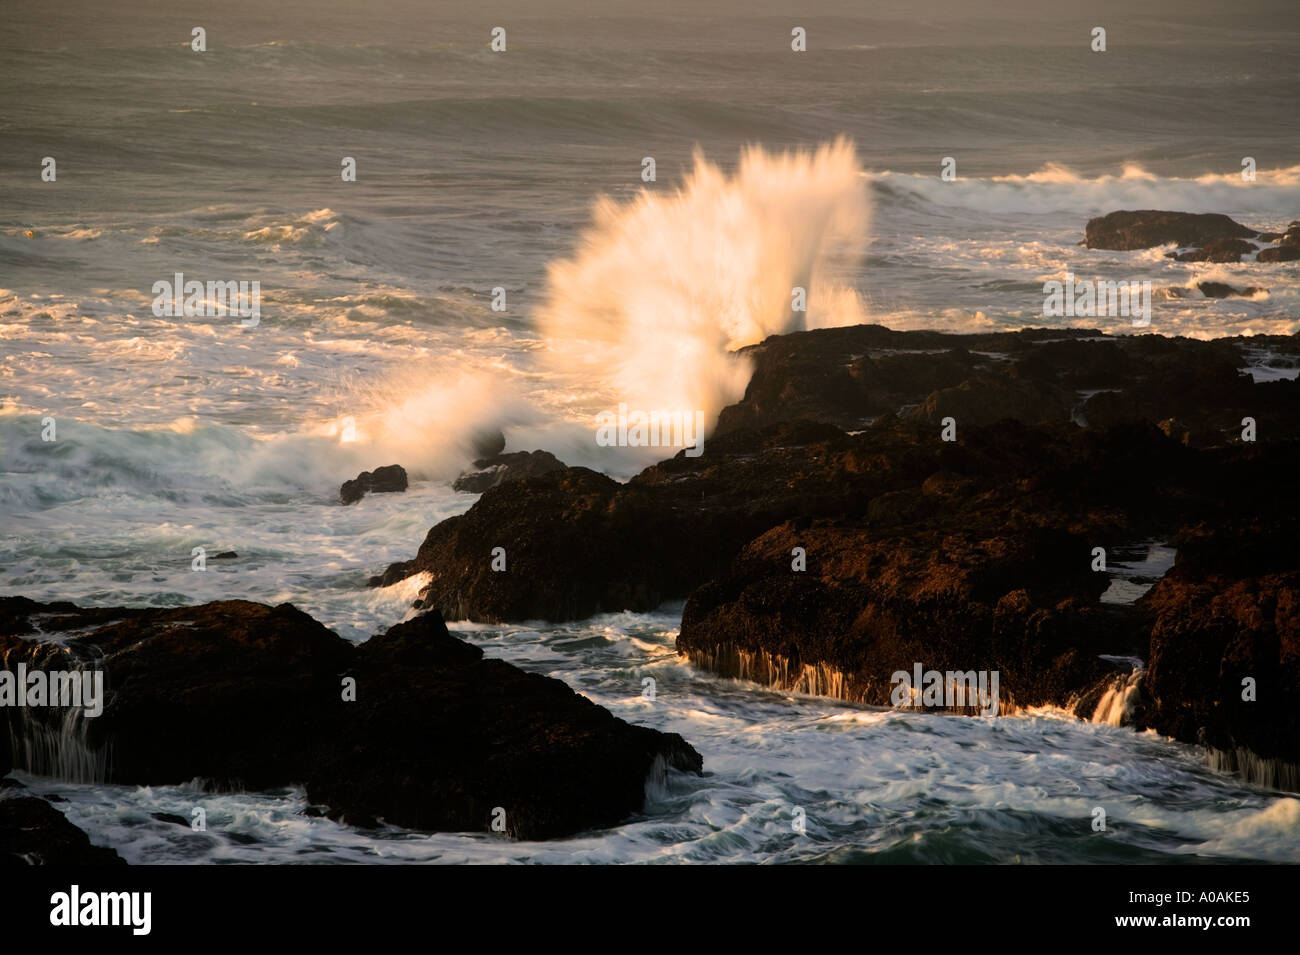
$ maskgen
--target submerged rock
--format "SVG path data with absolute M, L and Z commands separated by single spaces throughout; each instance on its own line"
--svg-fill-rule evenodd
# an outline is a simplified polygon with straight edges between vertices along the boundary
M 107 701 L 100 716 L 65 722 L 66 711 L 44 708 L 7 709 L 8 729 L 22 738 L 56 739 L 33 772 L 89 775 L 88 781 L 141 785 L 178 784 L 200 776 L 214 788 L 258 790 L 300 782 L 312 803 L 328 803 L 330 816 L 363 824 L 381 819 L 393 825 L 436 830 L 489 830 L 496 807 L 503 807 L 505 830 L 521 838 L 550 838 L 617 822 L 641 809 L 648 775 L 668 767 L 699 772 L 700 757 L 681 737 L 627 724 L 553 679 L 525 673 L 451 636 L 436 613 L 418 617 L 360 645 L 350 644 L 292 606 L 230 601 L 167 610 L 89 609 L 0 598 L 0 653 L 8 663 L 55 670 L 82 664 L 104 670 Z
M 1266 290 L 1252 286 L 1240 288 L 1224 283 L 1209 281 L 1200 281 L 1197 285 L 1198 289 L 1208 298 L 1250 297 Z
M 399 465 L 390 465 L 378 468 L 373 471 L 362 472 L 354 479 L 344 482 L 340 489 L 340 501 L 346 505 L 358 501 L 367 493 L 404 492 L 408 487 L 408 479 L 406 471 Z

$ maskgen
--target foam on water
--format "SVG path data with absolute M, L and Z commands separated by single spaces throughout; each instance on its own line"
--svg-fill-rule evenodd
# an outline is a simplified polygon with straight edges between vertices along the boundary
M 585 11 L 534 24 L 505 69 L 483 46 L 481 24 L 443 23 L 447 41 L 430 46 L 399 12 L 378 22 L 345 5 L 280 4 L 259 32 L 209 50 L 202 84 L 185 44 L 133 0 L 141 16 L 49 18 L 35 6 L 12 13 L 27 37 L 0 66 L 14 90 L 44 84 L 44 96 L 13 96 L 9 156 L 60 156 L 58 186 L 38 180 L 27 159 L 0 162 L 8 202 L 0 215 L 0 592 L 102 605 L 172 606 L 230 597 L 294 603 L 353 640 L 401 620 L 420 580 L 369 590 L 366 578 L 413 553 L 431 525 L 472 505 L 446 483 L 472 456 L 471 435 L 502 426 L 511 450 L 540 448 L 623 477 L 672 451 L 597 448 L 593 415 L 618 405 L 713 412 L 742 393 L 750 370 L 728 350 L 791 329 L 869 320 L 895 327 L 981 331 L 1073 322 L 1133 334 L 1126 319 L 1044 319 L 1042 283 L 1064 276 L 1153 282 L 1152 332 L 1200 337 L 1300 331 L 1300 276 L 1295 265 L 1176 263 L 1161 249 L 1122 253 L 1080 248 L 1087 218 L 1125 207 L 1221 213 L 1275 232 L 1300 216 L 1300 175 L 1288 129 L 1270 121 L 1294 81 L 1259 73 L 1259 45 L 1273 25 L 1232 24 L 1244 42 L 1225 46 L 1218 30 L 1170 22 L 1126 64 L 1124 87 L 1062 88 L 1058 23 L 1025 23 L 1000 46 L 968 42 L 969 20 L 843 22 L 819 33 L 817 58 L 771 57 L 762 18 L 721 30 L 674 23 L 646 35 Z M 701 674 L 673 653 L 676 613 L 609 616 L 569 626 L 457 627 L 490 653 L 559 678 L 627 719 L 681 733 L 703 752 L 709 776 L 656 779 L 645 818 L 550 845 L 516 844 L 485 835 L 370 834 L 299 815 L 301 792 L 203 796 L 196 787 L 93 787 L 28 778 L 36 790 L 63 793 L 72 819 L 134 861 L 1167 861 L 1196 856 L 1296 861 L 1296 800 L 1214 771 L 1197 750 L 1118 727 L 1130 687 L 1118 687 L 1092 724 L 1045 712 L 995 720 L 892 713 Z M 151 285 L 180 271 L 192 279 L 260 281 L 262 321 L 154 316 Z M 391 462 L 411 472 L 411 490 L 338 505 L 339 482 Z M 1244 184 L 1223 143 L 1241 143 L 1275 163 Z M 149 812 L 188 813 L 199 799 L 210 810 L 207 835 L 151 819 Z M 1298 369 L 1261 348 L 1249 358 L 1255 379 L 1294 378 Z M 357 183 L 338 181 L 339 138 L 365 145 Z M 1247 298 L 1207 300 L 1195 287 L 1204 280 L 1265 289 Z M 954 135 L 963 145 L 958 181 L 941 182 L 935 162 Z M 1143 113 L 1142 146 L 1116 145 L 1115 116 Z M 1137 568 L 1107 599 L 1130 600 L 1159 568 Z M 240 554 L 191 571 L 192 547 Z M 658 157 L 658 183 L 640 182 L 642 153 Z M 1105 835 L 1090 831 L 1096 804 L 1115 822 Z M 793 286 L 809 289 L 807 314 L 790 310 Z M 808 835 L 790 829 L 794 806 L 807 811 Z M 642 677 L 657 679 L 657 701 L 641 699 Z M 44 417 L 57 420 L 58 441 L 41 441 Z M 1044 114 L 1071 118 L 1043 136 Z

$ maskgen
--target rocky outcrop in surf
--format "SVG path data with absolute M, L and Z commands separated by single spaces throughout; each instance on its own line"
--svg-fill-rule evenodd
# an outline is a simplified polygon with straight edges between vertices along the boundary
M 1245 226 L 1225 215 L 1214 213 L 1193 213 L 1153 210 L 1125 210 L 1090 219 L 1086 225 L 1084 244 L 1087 248 L 1123 251 L 1140 250 L 1171 244 L 1181 247 L 1178 251 L 1170 252 L 1169 257 L 1181 261 L 1223 263 L 1243 261 L 1243 256 L 1262 263 L 1288 261 L 1300 258 L 1300 223 L 1292 222 L 1285 233 L 1268 233 Z
M 565 464 L 548 452 L 540 450 L 529 452 L 500 453 L 475 460 L 472 469 L 461 474 L 454 482 L 453 486 L 455 490 L 467 493 L 481 493 L 501 483 L 547 474 L 565 469 Z
M 680 737 L 628 724 L 553 679 L 523 672 L 450 635 L 438 614 L 425 614 L 354 646 L 292 606 L 226 601 L 175 609 L 88 609 L 11 597 L 0 599 L 0 655 L 6 669 L 99 668 L 106 675 L 103 714 L 69 723 L 66 712 L 52 707 L 9 709 L 4 712 L 18 767 L 57 776 L 80 771 L 87 781 L 145 785 L 182 783 L 199 776 L 215 789 L 259 790 L 298 782 L 332 817 L 358 825 L 389 824 L 423 830 L 487 831 L 498 818 L 504 831 L 525 839 L 551 838 L 619 822 L 642 808 L 647 778 L 666 767 L 699 772 L 701 757 Z
M 1091 330 L 958 336 L 859 326 L 775 337 L 747 351 L 757 366 L 743 400 L 723 410 L 716 430 L 698 459 L 680 453 L 621 484 L 585 468 L 572 468 L 491 488 L 465 513 L 432 527 L 414 559 L 393 565 L 375 583 L 390 584 L 422 571 L 431 577 L 419 600 L 450 618 L 486 621 L 581 618 L 600 611 L 648 610 L 667 599 L 682 599 L 729 562 L 748 541 L 788 519 L 835 519 L 900 509 L 929 477 L 962 460 L 972 480 L 983 472 L 1013 481 L 1040 481 L 1055 468 L 1077 464 L 1110 428 L 1129 436 L 1124 459 L 1112 465 L 1120 487 L 1135 484 L 1124 466 L 1171 454 L 1166 438 L 1198 450 L 1240 443 L 1244 417 L 1254 419 L 1272 442 L 1300 434 L 1300 408 L 1295 381 L 1254 382 L 1243 370 L 1248 360 L 1242 341 L 1201 342 L 1154 337 L 1110 338 Z M 1019 435 L 1019 472 L 1006 475 L 1000 455 L 1015 449 L 984 450 Z M 942 441 L 942 421 L 952 417 L 957 441 Z M 1149 524 L 1150 509 L 1128 508 L 1135 523 Z M 977 432 L 1001 420 L 1020 423 L 996 432 Z M 1271 340 L 1278 349 L 1296 351 L 1293 339 L 1282 338 Z M 1043 460 L 1044 448 L 1059 448 L 1064 461 Z M 1158 512 L 1164 499 L 1153 493 L 1147 503 Z M 1195 471 L 1196 461 L 1183 459 L 1183 471 Z
M 701 456 L 662 461 L 623 484 L 578 467 L 489 489 L 468 512 L 432 528 L 416 558 L 389 573 L 430 573 L 420 602 L 456 617 L 484 620 L 563 619 L 686 599 L 678 649 L 703 667 L 776 685 L 876 703 L 890 703 L 890 676 L 917 663 L 943 671 L 998 670 L 1004 707 L 1065 706 L 1080 716 L 1158 726 L 1188 742 L 1249 747 L 1258 736 L 1235 730 L 1218 682 L 1193 679 L 1180 689 L 1229 721 L 1224 727 L 1170 716 L 1162 641 L 1171 624 L 1156 625 L 1147 604 L 1109 598 L 1105 553 L 1140 540 L 1182 540 L 1202 523 L 1265 523 L 1294 510 L 1291 476 L 1300 464 L 1300 384 L 1293 380 L 1255 380 L 1246 370 L 1267 347 L 1282 365 L 1300 360 L 1300 337 L 1262 337 L 1204 342 L 1149 336 L 1112 338 L 1088 329 L 957 336 L 860 326 L 775 337 L 746 350 L 756 368 L 743 400 L 725 409 Z M 1287 680 L 1276 661 L 1260 657 L 1259 670 Z M 1151 673 L 1139 678 L 1132 660 L 1152 660 Z M 1210 611 L 1194 602 L 1187 608 L 1198 620 Z M 505 563 L 493 569 L 494 547 L 504 549 Z M 1276 759 L 1292 758 L 1279 738 Z
M 1207 298 L 1251 297 L 1265 291 L 1258 287 L 1250 286 L 1239 288 L 1226 283 L 1210 281 L 1199 281 L 1196 288 Z
M 340 488 L 340 502 L 345 505 L 357 502 L 368 493 L 384 493 L 405 492 L 409 486 L 407 472 L 399 465 L 389 465 L 360 473 L 356 478 L 343 483 Z
M 1211 213 L 1206 214 L 1153 210 L 1112 212 L 1089 220 L 1086 226 L 1085 244 L 1088 248 L 1118 250 L 1139 250 L 1172 243 L 1181 246 L 1202 246 L 1210 242 L 1257 237 L 1259 232 L 1237 222 L 1226 215 Z

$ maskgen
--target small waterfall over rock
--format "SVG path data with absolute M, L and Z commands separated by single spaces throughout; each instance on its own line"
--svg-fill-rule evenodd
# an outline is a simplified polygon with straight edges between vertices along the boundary
M 1091 717 L 1091 722 L 1119 726 L 1131 724 L 1131 717 L 1140 689 L 1141 681 L 1145 673 L 1144 668 L 1136 668 L 1126 676 L 1116 677 L 1110 688 L 1105 691 Z
M 7 706 L 0 710 L 3 722 L 0 732 L 7 733 L 14 768 L 38 775 L 76 783 L 107 783 L 111 762 L 111 746 L 92 746 L 89 736 L 89 723 L 96 717 L 88 716 L 84 705 L 60 705 L 51 697 L 50 705 Z M 79 683 L 83 674 L 103 667 L 98 659 L 75 659 L 67 647 L 51 644 L 34 644 L 28 650 L 25 660 L 13 659 L 11 653 L 0 665 L 0 669 L 16 672 L 21 662 L 31 671 L 41 670 L 48 674 L 60 672 L 73 674 Z M 50 694 L 54 693 L 55 680 L 50 679 Z
M 709 650 L 691 650 L 687 656 L 695 665 L 723 676 L 746 680 L 773 688 L 795 693 L 829 697 L 861 703 L 866 697 L 866 688 L 850 689 L 845 674 L 825 664 L 794 664 L 786 657 L 761 650 L 754 651 L 729 645 Z
M 1300 792 L 1300 765 L 1279 759 L 1262 757 L 1250 749 L 1242 747 L 1227 750 L 1210 747 L 1208 751 L 1208 761 L 1211 768 L 1220 771 L 1238 774 L 1252 784 L 1290 792 Z

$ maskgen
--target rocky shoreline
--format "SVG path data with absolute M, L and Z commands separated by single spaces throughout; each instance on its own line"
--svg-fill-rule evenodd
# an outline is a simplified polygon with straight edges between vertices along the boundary
M 1300 382 L 1284 377 L 1256 381 L 1245 371 L 1266 347 L 1283 367 L 1300 365 L 1300 335 L 1218 340 L 1108 336 L 1097 330 L 1036 330 L 969 336 L 857 326 L 779 336 L 747 350 L 756 367 L 744 399 L 723 411 L 702 456 L 661 461 L 622 485 L 585 468 L 569 468 L 490 487 L 469 511 L 433 527 L 413 560 L 390 567 L 381 582 L 429 574 L 416 605 L 477 621 L 562 620 L 686 600 L 678 650 L 702 668 L 779 687 L 889 706 L 891 674 L 920 662 L 942 671 L 998 670 L 1003 713 L 1049 704 L 1209 747 L 1220 764 L 1265 785 L 1294 789 L 1300 757 L 1300 667 L 1294 479 L 1300 460 Z M 1176 566 L 1135 603 L 1103 600 L 1112 577 L 1097 558 L 1150 541 L 1171 543 L 1178 551 Z M 489 551 L 505 547 L 509 568 L 493 570 Z M 1243 699 L 1244 680 L 1254 680 L 1254 699 Z
M 53 707 L 6 708 L 0 740 L 0 779 L 15 768 L 88 782 L 160 785 L 202 780 L 213 791 L 303 785 L 313 812 L 362 828 L 386 824 L 424 831 L 499 831 L 521 839 L 548 839 L 619 823 L 642 809 L 648 778 L 702 771 L 702 757 L 682 737 L 628 724 L 556 680 L 524 672 L 450 635 L 443 621 L 564 621 L 685 601 L 677 651 L 701 669 L 791 691 L 892 706 L 896 672 L 997 673 L 999 713 L 1057 706 L 1082 719 L 1131 726 L 1204 747 L 1212 764 L 1273 788 L 1300 792 L 1300 516 L 1294 499 L 1300 456 L 1300 335 L 1195 340 L 1074 328 L 959 335 L 865 325 L 779 335 L 743 350 L 755 368 L 743 399 L 723 410 L 699 457 L 679 453 L 623 483 L 539 451 L 506 453 L 504 435 L 486 432 L 455 489 L 482 495 L 466 512 L 433 526 L 414 555 L 370 579 L 380 587 L 425 574 L 412 619 L 354 645 L 295 608 L 232 600 L 174 609 L 89 608 L 0 596 L 0 669 L 103 670 L 107 694 L 103 714 L 90 719 Z M 1147 211 L 1114 213 L 1088 222 L 1085 245 L 1120 251 L 1172 244 L 1181 260 L 1285 262 L 1300 257 L 1300 225 L 1267 235 L 1222 216 Z M 0 784 L 0 862 L 119 863 L 50 804 Z M 1117 556 L 1155 544 L 1177 551 L 1171 570 L 1127 596 L 1115 590 Z M 390 464 L 343 484 L 340 503 L 407 489 L 406 471 Z M 1202 282 L 1207 298 L 1260 292 Z M 1272 370 L 1253 376 L 1266 352 Z

